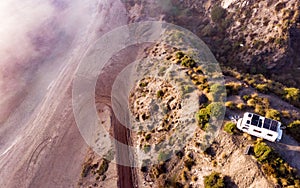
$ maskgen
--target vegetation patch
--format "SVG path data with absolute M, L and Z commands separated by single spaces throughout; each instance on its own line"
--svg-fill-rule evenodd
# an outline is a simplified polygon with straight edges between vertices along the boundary
M 226 10 L 219 5 L 215 6 L 214 6 L 211 11 L 211 18 L 213 22 L 220 22 L 226 15 Z
M 200 109 L 196 114 L 196 120 L 198 121 L 198 125 L 202 130 L 206 130 L 208 128 L 209 124 L 209 122 L 210 118 L 219 119 L 223 117 L 225 109 L 225 106 L 220 102 L 215 102 L 211 103 L 207 106 L 203 108 Z
M 224 188 L 225 186 L 224 179 L 221 175 L 221 174 L 217 172 L 213 172 L 209 175 L 204 177 L 204 187 L 207 188 Z
M 228 96 L 231 95 L 238 95 L 238 93 L 242 87 L 243 86 L 239 83 L 231 82 L 230 83 L 226 83 L 225 85 L 226 87 L 226 91 Z
M 232 122 L 227 122 L 224 126 L 224 131 L 228 133 L 233 134 L 236 130 L 236 124 Z
M 294 121 L 287 126 L 287 130 L 290 135 L 299 142 L 300 142 L 300 120 L 295 120 L 297 121 Z
M 246 74 L 240 73 L 232 69 L 228 68 L 223 68 L 223 73 L 226 75 L 232 76 L 239 80 L 246 82 L 246 83 L 255 88 L 260 92 L 265 93 L 272 93 L 276 95 L 286 101 L 297 107 L 300 107 L 300 90 L 297 88 L 292 87 L 288 87 L 281 83 L 266 78 L 264 75 L 260 74 Z
M 275 120 L 280 121 L 280 112 L 276 111 L 278 110 L 273 109 L 269 109 L 266 111 L 266 115 L 264 115 L 268 118 L 274 119 Z
M 284 187 L 291 186 L 295 187 L 299 187 L 300 185 L 300 180 L 298 176 L 297 175 L 297 171 L 286 163 L 274 150 L 265 143 L 260 140 L 258 140 L 255 145 L 254 148 L 254 152 L 255 156 L 262 166 L 263 172 L 269 177 L 273 177 L 273 179 L 274 183 Z

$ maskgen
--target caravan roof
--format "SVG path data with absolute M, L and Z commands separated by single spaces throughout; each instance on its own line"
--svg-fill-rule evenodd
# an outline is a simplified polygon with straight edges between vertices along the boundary
M 246 112 L 243 117 L 239 119 L 237 124 L 237 128 L 252 135 L 263 138 L 270 141 L 278 141 L 280 140 L 282 136 L 281 123 L 275 120 L 270 119 L 253 113 L 247 112 Z

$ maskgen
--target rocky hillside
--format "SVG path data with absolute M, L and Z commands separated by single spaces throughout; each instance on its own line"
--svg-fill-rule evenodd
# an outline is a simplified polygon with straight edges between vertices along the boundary
M 139 21 L 142 19 L 156 20 L 161 19 L 181 26 L 187 28 L 196 34 L 209 45 L 217 59 L 221 63 L 227 66 L 234 67 L 245 72 L 249 72 L 253 74 L 264 73 L 267 77 L 281 81 L 293 86 L 300 82 L 299 71 L 300 71 L 299 54 L 300 29 L 299 26 L 299 0 L 284 0 L 279 2 L 275 0 L 264 0 L 260 1 L 248 0 L 205 0 L 168 0 L 163 3 L 155 1 L 132 1 L 126 4 L 132 21 Z
M 296 170 L 300 166 L 292 162 L 299 159 L 297 143 L 292 139 L 282 144 L 289 148 L 291 142 L 295 145 L 296 151 L 278 147 L 274 150 L 262 141 L 236 130 L 234 123 L 230 123 L 225 117 L 223 130 L 219 131 L 220 125 L 210 119 L 218 119 L 222 112 L 221 101 L 225 100 L 222 96 L 220 85 L 207 81 L 205 64 L 189 56 L 179 48 L 174 51 L 166 50 L 166 46 L 157 45 L 148 49 L 149 53 L 146 57 L 147 61 L 141 61 L 142 65 L 149 68 L 148 70 L 153 73 L 157 68 L 155 79 L 150 77 L 143 78 L 137 81 L 136 86 L 132 90 L 129 100 L 134 127 L 138 127 L 137 133 L 133 133 L 133 142 L 138 150 L 137 156 L 141 162 L 138 172 L 139 186 L 148 187 L 209 187 L 209 184 L 218 179 L 218 187 L 275 187 L 299 186 L 300 181 Z M 249 76 L 240 74 L 229 69 L 224 74 L 231 75 L 225 77 L 227 94 L 226 115 L 241 114 L 247 111 L 253 112 L 288 124 L 299 117 L 299 109 L 294 107 L 274 94 L 266 96 L 266 92 L 260 84 L 252 85 L 261 79 L 257 77 L 250 82 Z M 187 106 L 179 99 L 196 90 L 198 97 L 198 102 L 193 102 L 193 107 L 199 107 L 199 112 L 189 111 L 189 114 L 194 113 L 194 115 L 188 117 L 187 121 L 179 121 L 177 115 Z M 185 77 L 172 79 L 169 75 L 170 67 L 174 67 L 178 76 L 182 72 L 189 76 L 194 86 L 189 89 L 182 87 L 172 87 L 176 82 L 181 84 Z M 192 128 L 197 121 L 197 128 L 187 137 L 184 127 Z M 243 154 L 247 146 L 254 146 L 250 156 Z M 215 139 L 209 132 L 219 133 Z M 187 97 L 188 101 L 192 101 L 192 97 Z M 157 116 L 160 112 L 166 115 Z M 191 110 L 188 108 L 184 111 Z
M 140 155 L 142 163 L 137 171 L 137 176 L 139 187 L 207 187 L 211 183 L 216 183 L 220 187 L 249 187 L 300 186 L 299 178 L 296 174 L 300 167 L 295 161 L 299 161 L 299 143 L 292 138 L 286 135 L 284 142 L 279 145 L 269 143 L 274 149 L 268 146 L 263 142 L 255 139 L 236 130 L 235 126 L 225 121 L 217 137 L 212 141 L 207 130 L 218 132 L 209 120 L 211 116 L 212 108 L 222 109 L 215 100 L 219 98 L 224 102 L 221 96 L 212 94 L 220 92 L 220 86 L 208 83 L 205 76 L 203 66 L 199 66 L 198 61 L 178 49 L 172 49 L 167 46 L 156 45 L 147 49 L 146 58 L 152 57 L 151 61 L 146 61 L 143 66 L 151 65 L 155 73 L 150 77 L 146 75 L 140 79 L 132 89 L 129 101 L 132 118 L 137 122 L 133 125 L 139 130 L 130 136 Z M 256 1 L 252 0 L 166 0 L 162 1 L 154 0 L 141 1 L 137 0 L 123 1 L 128 11 L 129 22 L 135 22 L 149 20 L 163 20 L 187 28 L 200 37 L 210 48 L 218 61 L 221 65 L 225 76 L 225 85 L 227 90 L 226 115 L 238 114 L 242 115 L 246 110 L 281 121 L 286 125 L 290 124 L 294 129 L 289 129 L 291 136 L 297 139 L 299 127 L 294 126 L 299 124 L 299 90 L 295 88 L 300 81 L 300 55 L 299 0 L 285 0 L 281 1 L 269 0 Z M 94 187 L 107 185 L 116 178 L 116 167 L 102 159 L 87 158 L 80 182 L 81 186 L 93 185 Z M 197 94 L 197 101 L 192 102 L 198 109 L 196 114 L 188 110 L 190 116 L 181 116 L 185 111 L 182 101 L 190 101 L 191 93 Z M 192 135 L 192 140 L 186 138 L 186 133 L 172 138 L 173 133 L 195 124 L 199 125 Z M 249 156 L 243 154 L 247 145 L 255 147 Z M 171 148 L 174 143 L 182 144 L 179 149 Z M 193 87 L 186 85 L 185 79 L 191 80 Z M 181 84 L 174 87 L 174 81 Z M 208 145 L 203 144 L 209 139 Z M 172 77 L 176 71 L 177 77 Z

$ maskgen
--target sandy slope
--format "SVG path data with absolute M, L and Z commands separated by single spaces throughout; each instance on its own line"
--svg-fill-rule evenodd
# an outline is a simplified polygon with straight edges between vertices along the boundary
M 126 17 L 122 13 L 120 5 L 117 1 L 111 2 L 95 1 L 93 12 L 90 12 L 90 17 L 84 25 L 77 27 L 81 28 L 69 47 L 59 57 L 50 57 L 44 67 L 40 67 L 37 75 L 30 86 L 30 92 L 21 105 L 10 115 L 10 119 L 5 122 L 1 125 L 0 136 L 0 165 L 1 169 L 0 174 L 0 187 L 75 187 L 81 171 L 81 166 L 88 147 L 83 140 L 80 135 L 74 120 L 71 102 L 71 92 L 72 80 L 79 61 L 87 48 L 98 36 L 119 25 L 126 23 Z M 46 74 L 50 67 L 55 74 L 52 82 L 45 93 L 39 92 L 46 85 L 43 81 L 43 73 Z M 82 4 L 82 6 L 87 6 L 87 4 Z M 78 13 L 80 17 L 80 11 Z

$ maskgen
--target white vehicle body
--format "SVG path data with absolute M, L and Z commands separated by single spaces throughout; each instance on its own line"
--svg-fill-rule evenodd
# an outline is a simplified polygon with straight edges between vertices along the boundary
M 270 119 L 253 113 L 246 112 L 243 117 L 238 120 L 237 124 L 237 128 L 242 131 L 254 136 L 266 139 L 273 142 L 277 141 L 278 142 L 282 139 L 282 134 L 281 123 L 275 120 Z

